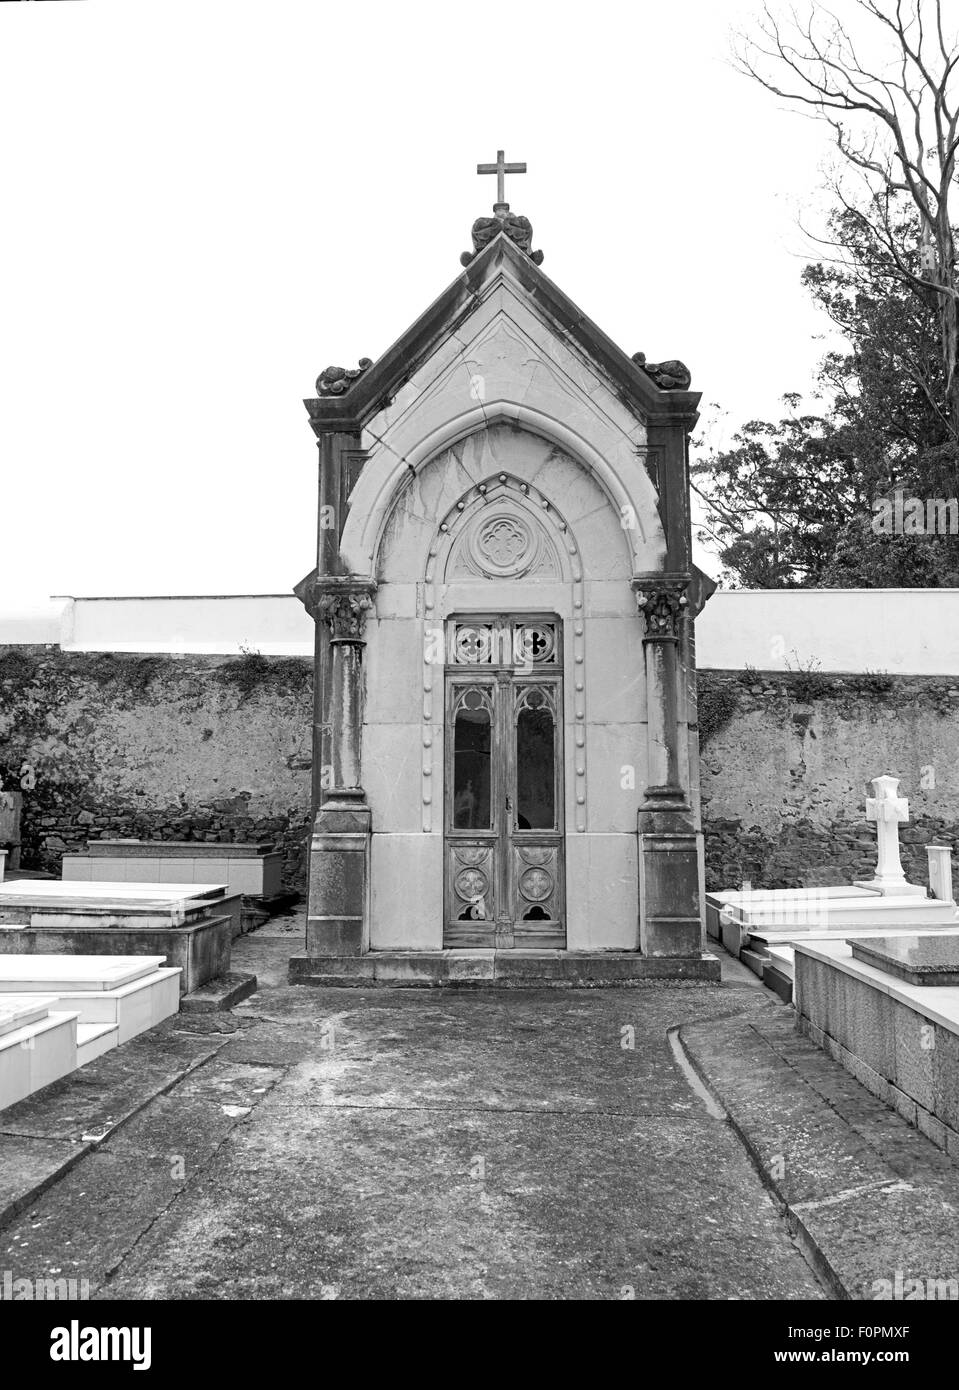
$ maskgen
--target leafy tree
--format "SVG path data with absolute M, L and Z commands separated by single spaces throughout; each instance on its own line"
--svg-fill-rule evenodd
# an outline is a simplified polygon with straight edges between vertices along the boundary
M 959 572 L 959 536 L 882 535 L 874 528 L 877 501 L 900 488 L 924 498 L 959 494 L 959 456 L 945 404 L 945 373 L 939 345 L 938 309 L 926 286 L 898 274 L 898 263 L 919 266 L 922 235 L 906 207 L 884 213 L 895 240 L 895 254 L 873 237 L 869 213 L 843 203 L 828 220 L 830 259 L 805 267 L 802 282 L 845 337 L 847 349 L 828 353 L 817 376 L 825 407 L 823 415 L 798 415 L 799 396 L 784 398 L 791 413 L 777 423 L 750 421 L 734 438 L 732 447 L 714 453 L 692 469 L 692 484 L 706 504 L 708 518 L 699 535 L 718 549 L 727 581 L 745 587 L 953 585 Z

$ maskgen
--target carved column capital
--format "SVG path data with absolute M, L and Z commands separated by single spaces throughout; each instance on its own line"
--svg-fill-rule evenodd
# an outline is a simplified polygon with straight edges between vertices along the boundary
M 316 622 L 325 621 L 329 626 L 332 641 L 363 645 L 367 614 L 373 607 L 373 597 L 377 586 L 374 580 L 353 577 L 319 576 L 313 581 L 310 607 Z
M 689 575 L 673 575 L 660 573 L 633 578 L 632 583 L 639 611 L 645 622 L 644 641 L 678 641 L 680 619 L 688 604 L 687 590 L 690 580 Z

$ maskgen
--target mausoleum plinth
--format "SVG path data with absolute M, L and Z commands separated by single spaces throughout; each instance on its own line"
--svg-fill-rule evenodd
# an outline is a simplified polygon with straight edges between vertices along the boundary
M 580 988 L 623 987 L 664 982 L 719 983 L 720 961 L 713 953 L 673 957 L 653 957 L 634 952 L 596 952 L 450 949 L 433 952 L 401 952 L 375 951 L 350 959 L 339 956 L 317 956 L 307 952 L 290 958 L 289 982 L 320 987 L 356 986 L 390 988 L 449 986 L 461 988 L 528 988 L 567 987 Z

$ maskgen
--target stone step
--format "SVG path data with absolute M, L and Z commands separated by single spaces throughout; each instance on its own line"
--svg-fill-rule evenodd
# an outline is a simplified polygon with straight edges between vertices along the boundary
M 720 960 L 708 952 L 696 957 L 647 957 L 635 952 L 584 952 L 553 949 L 447 949 L 438 951 L 381 951 L 353 957 L 298 954 L 289 958 L 289 983 L 331 988 L 354 987 L 418 987 L 447 986 L 463 988 L 624 987 L 677 980 L 720 983 Z
M 75 1070 L 77 1063 L 77 1016 L 75 1012 L 54 1011 L 26 1025 L 0 1036 L 0 1111 Z
M 793 986 L 793 980 L 791 975 L 787 974 L 778 967 L 770 964 L 764 973 L 763 981 L 764 985 L 776 994 L 783 1002 L 788 1004 L 792 1002 Z
M 784 974 L 791 980 L 794 976 L 794 959 L 795 953 L 793 947 L 776 945 L 767 947 L 767 957 L 770 966 Z
M 63 990 L 57 993 L 55 1007 L 77 1010 L 80 1023 L 115 1026 L 118 1030 L 117 1043 L 123 1043 L 178 1012 L 180 997 L 179 968 L 162 968 L 114 989 L 98 991 L 88 990 L 77 991 Z
M 82 1066 L 117 1046 L 119 1041 L 117 1024 L 108 1023 L 77 1023 L 77 1067 Z
M 755 974 L 762 980 L 765 967 L 768 963 L 768 956 L 762 951 L 745 946 L 740 953 L 740 960 Z
M 183 1012 L 193 1012 L 202 1013 L 228 1010 L 255 992 L 257 988 L 257 978 L 255 974 L 244 972 L 228 972 L 207 983 L 191 993 L 183 996 L 180 1002 L 180 1007 Z

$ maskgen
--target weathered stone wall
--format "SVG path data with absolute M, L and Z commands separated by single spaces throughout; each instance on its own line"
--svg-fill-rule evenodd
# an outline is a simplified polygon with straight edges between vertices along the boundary
M 5 789 L 23 788 L 23 865 L 58 872 L 61 854 L 102 836 L 221 841 L 274 838 L 285 851 L 284 883 L 303 891 L 309 824 L 312 669 L 308 659 L 251 656 L 235 658 L 82 654 L 19 646 L 0 648 L 0 778 Z M 788 886 L 846 881 L 873 873 L 876 829 L 864 819 L 868 779 L 885 772 L 901 777 L 912 820 L 900 830 L 904 865 L 912 881 L 926 883 L 925 843 L 959 844 L 959 685 L 950 678 L 707 671 L 699 674 L 703 793 L 708 886 Z
M 204 841 L 275 840 L 284 851 L 284 885 L 302 890 L 305 883 L 310 801 L 312 661 L 300 658 L 227 658 L 65 653 L 56 648 L 0 647 L 0 778 L 5 789 L 23 788 L 22 867 L 58 871 L 63 851 L 82 849 L 89 838 L 191 839 Z
M 876 861 L 876 828 L 864 818 L 869 779 L 885 772 L 901 778 L 900 792 L 910 801 L 910 822 L 901 827 L 902 861 L 909 880 L 927 884 L 925 843 L 959 844 L 959 685 L 953 678 L 891 676 L 882 674 L 832 676 L 813 671 L 774 674 L 751 671 L 711 671 L 699 674 L 702 787 L 708 888 L 737 887 L 745 878 L 755 887 L 787 887 L 846 882 L 873 875 Z

